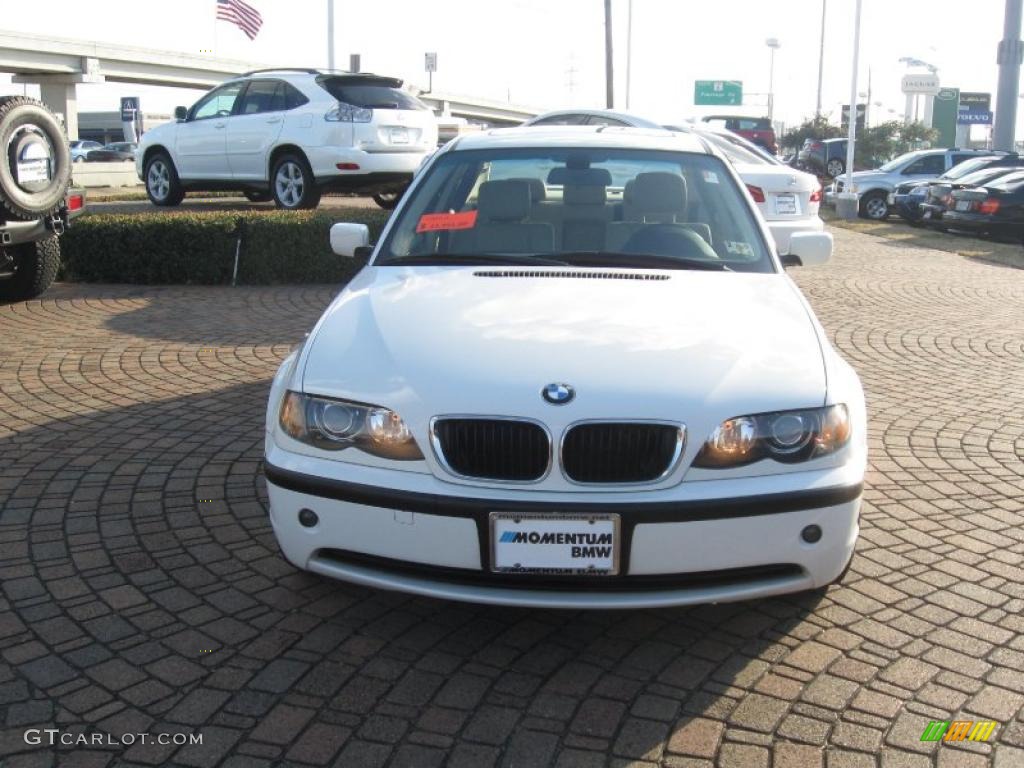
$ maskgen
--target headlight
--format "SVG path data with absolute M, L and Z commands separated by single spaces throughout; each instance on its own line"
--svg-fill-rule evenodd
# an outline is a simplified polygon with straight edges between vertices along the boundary
M 786 411 L 736 417 L 722 422 L 712 433 L 693 462 L 693 466 L 707 468 L 725 468 L 745 465 L 761 459 L 770 458 L 783 463 L 797 463 L 833 453 L 849 442 L 851 431 L 848 411 L 845 405 L 839 404 L 822 408 Z
M 292 438 L 321 449 L 339 451 L 351 447 L 373 455 L 396 460 L 414 460 L 424 458 L 408 427 L 398 414 L 385 408 L 314 396 L 288 391 L 282 401 L 279 417 L 280 427 Z

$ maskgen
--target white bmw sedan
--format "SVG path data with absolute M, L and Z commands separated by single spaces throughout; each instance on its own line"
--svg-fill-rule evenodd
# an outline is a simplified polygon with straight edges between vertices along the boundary
M 866 414 L 860 380 L 835 350 L 783 266 L 824 262 L 833 246 L 827 233 L 794 233 L 789 255 L 780 260 L 746 187 L 720 154 L 695 137 L 625 127 L 507 129 L 456 139 L 435 155 L 413 184 L 372 251 L 363 225 L 335 224 L 331 244 L 339 255 L 370 256 L 367 266 L 335 297 L 302 346 L 281 365 L 271 388 L 266 425 L 265 467 L 274 532 L 286 558 L 301 569 L 361 584 L 435 597 L 503 605 L 578 608 L 635 608 L 735 600 L 820 588 L 840 578 L 854 552 L 866 458 Z

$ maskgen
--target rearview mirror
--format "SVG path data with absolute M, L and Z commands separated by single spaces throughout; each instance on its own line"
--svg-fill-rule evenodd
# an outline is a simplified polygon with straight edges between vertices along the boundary
M 833 247 L 833 238 L 830 233 L 822 232 L 800 232 L 791 234 L 788 256 L 797 258 L 800 264 L 806 266 L 812 266 L 826 263 L 832 255 Z M 783 256 L 783 263 L 787 264 L 787 259 Z
M 179 121 L 183 121 L 187 119 L 188 111 L 187 107 L 181 106 L 177 106 L 174 111 L 174 115 L 175 119 Z
M 330 230 L 330 242 L 332 250 L 336 255 L 347 257 L 354 257 L 357 249 L 367 246 L 369 242 L 369 229 L 365 224 L 349 223 L 335 223 Z

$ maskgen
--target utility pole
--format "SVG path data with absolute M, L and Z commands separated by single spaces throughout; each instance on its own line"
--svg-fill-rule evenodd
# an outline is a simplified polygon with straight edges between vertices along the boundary
M 627 35 L 626 81 L 625 100 L 625 106 L 628 111 L 630 107 L 632 48 L 633 1 L 634 0 L 628 0 Z
M 611 0 L 604 0 L 605 22 L 605 47 L 606 91 L 606 107 L 611 110 L 614 106 L 613 60 L 612 57 L 613 46 L 611 8 Z
M 821 31 L 820 38 L 818 73 L 817 96 L 815 118 L 821 117 L 822 102 L 823 70 L 825 43 L 826 15 L 827 0 L 822 0 Z
M 1013 151 L 1015 144 L 1015 131 L 1020 71 L 1021 64 L 1024 59 L 1024 50 L 1021 39 L 1022 0 L 1006 0 L 1005 5 L 1003 38 L 998 46 L 997 59 L 999 74 L 993 136 L 994 149 Z
M 328 70 L 333 71 L 335 67 L 334 34 L 334 0 L 327 0 L 327 40 L 328 62 Z

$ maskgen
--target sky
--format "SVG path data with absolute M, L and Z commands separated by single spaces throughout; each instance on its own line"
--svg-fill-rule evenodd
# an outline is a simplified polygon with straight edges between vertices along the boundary
M 431 50 L 439 55 L 433 90 L 547 109 L 571 106 L 604 107 L 604 0 L 389 0 L 369 3 L 364 0 L 335 0 L 335 66 L 347 67 L 349 53 L 360 53 L 363 70 L 400 77 L 425 88 L 424 53 Z M 764 40 L 774 36 L 781 44 L 774 61 L 775 119 L 792 126 L 815 113 L 823 0 L 632 0 L 632 45 L 627 45 L 630 0 L 612 0 L 616 109 L 627 109 L 627 51 L 631 49 L 628 110 L 653 120 L 673 122 L 723 110 L 692 105 L 695 79 L 741 80 L 745 105 L 724 110 L 741 114 L 765 115 L 771 54 Z M 46 14 L 6 14 L 0 27 L 7 31 L 109 42 L 277 65 L 327 66 L 326 0 L 246 0 L 263 14 L 264 26 L 253 42 L 230 23 L 215 20 L 215 0 L 139 0 L 123 13 L 72 0 L 47 0 Z M 937 65 L 942 85 L 994 93 L 997 79 L 996 46 L 1002 35 L 1003 0 L 933 0 L 926 4 L 904 0 L 863 0 L 859 91 L 866 92 L 871 72 L 871 122 L 899 117 L 905 108 L 899 80 L 908 69 L 898 59 L 909 56 Z M 850 101 L 855 0 L 827 0 L 822 110 L 838 122 L 840 105 Z M 78 86 L 79 110 L 117 110 L 120 95 L 139 95 L 144 111 L 169 112 L 176 104 L 191 104 L 200 92 L 117 83 Z M 0 74 L 0 94 L 23 91 Z

